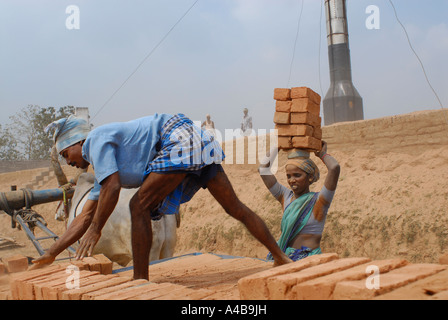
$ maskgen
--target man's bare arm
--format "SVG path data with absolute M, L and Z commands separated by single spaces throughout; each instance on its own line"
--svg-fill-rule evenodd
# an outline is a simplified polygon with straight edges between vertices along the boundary
M 78 248 L 76 257 L 79 259 L 92 254 L 93 250 L 101 235 L 101 231 L 114 209 L 118 201 L 121 188 L 121 184 L 118 172 L 115 173 L 107 177 L 101 184 L 101 189 L 97 209 L 90 225 Z
M 93 200 L 87 200 L 80 215 L 75 218 L 69 226 L 66 231 L 47 251 L 43 256 L 32 261 L 36 267 L 40 267 L 52 263 L 59 254 L 66 249 L 71 245 L 82 237 L 89 227 L 93 219 L 97 206 L 98 202 Z

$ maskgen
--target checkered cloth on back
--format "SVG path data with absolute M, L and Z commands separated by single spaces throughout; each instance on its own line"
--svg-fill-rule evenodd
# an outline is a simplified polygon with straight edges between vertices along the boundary
M 220 164 L 225 156 L 220 144 L 206 131 L 199 128 L 188 118 L 181 113 L 172 117 L 162 128 L 160 143 L 160 149 L 154 160 L 150 163 L 145 174 L 146 175 L 152 172 L 163 173 L 194 173 L 199 175 L 201 169 L 213 163 Z M 196 180 L 194 176 L 187 176 L 181 184 L 170 194 L 165 199 L 157 209 L 160 218 L 162 214 L 173 214 L 178 212 L 180 204 L 189 201 L 198 190 L 203 186 Z

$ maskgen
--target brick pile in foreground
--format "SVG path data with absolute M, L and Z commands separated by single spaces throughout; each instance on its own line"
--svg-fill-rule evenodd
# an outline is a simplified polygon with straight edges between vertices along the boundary
M 272 263 L 257 259 L 236 257 L 224 258 L 211 254 L 203 254 L 180 257 L 149 266 L 150 280 L 132 280 L 132 270 L 112 274 L 112 263 L 103 256 L 97 256 L 79 261 L 56 264 L 39 270 L 18 272 L 10 275 L 8 285 L 1 282 L 7 275 L 0 276 L 0 299 L 33 300 L 136 300 L 140 299 L 149 300 L 155 299 L 174 300 L 225 300 L 236 299 L 251 300 L 318 299 L 322 300 L 333 299 L 448 299 L 448 255 L 442 256 L 439 264 L 425 264 L 412 263 L 400 258 L 380 260 L 373 260 L 363 257 L 341 258 L 336 253 L 323 253 L 290 264 L 273 268 Z M 70 275 L 67 271 L 67 267 L 75 264 L 79 269 L 79 288 L 67 289 L 67 280 Z M 372 271 L 372 265 L 379 273 L 379 287 L 375 289 Z
M 441 264 L 413 264 L 403 259 L 372 260 L 364 257 L 340 258 L 334 253 L 326 253 L 319 255 L 314 255 L 293 263 L 264 271 L 244 278 L 239 281 L 239 287 L 241 299 L 303 300 L 382 299 L 390 300 L 401 299 L 448 299 L 448 266 Z M 375 288 L 374 276 L 372 268 L 376 270 L 379 275 L 379 287 Z

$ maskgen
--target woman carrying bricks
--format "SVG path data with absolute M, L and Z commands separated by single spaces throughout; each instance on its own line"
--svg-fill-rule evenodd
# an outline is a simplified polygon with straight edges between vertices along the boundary
M 75 218 L 66 231 L 44 255 L 33 262 L 40 266 L 51 263 L 60 252 L 82 237 L 77 252 L 77 259 L 91 254 L 101 235 L 101 231 L 117 203 L 121 188 L 140 188 L 130 202 L 134 279 L 148 279 L 148 268 L 152 237 L 151 218 L 156 218 L 168 210 L 176 209 L 180 203 L 186 202 L 201 188 L 207 188 L 229 215 L 242 222 L 257 240 L 273 253 L 276 265 L 292 262 L 280 249 L 262 220 L 239 200 L 220 163 L 224 156 L 220 145 L 208 134 L 195 126 L 192 121 L 183 115 L 157 114 L 127 122 L 120 122 L 103 125 L 91 131 L 86 122 L 73 116 L 56 121 L 50 126 L 55 128 L 54 140 L 57 150 L 66 160 L 68 164 L 80 168 L 94 167 L 95 175 L 95 186 L 90 194 L 82 213 Z
M 320 244 L 327 212 L 335 192 L 340 171 L 340 166 L 336 159 L 327 153 L 327 144 L 322 140 L 322 149 L 314 154 L 327 166 L 328 172 L 324 184 L 320 192 L 310 192 L 310 185 L 318 180 L 320 175 L 318 168 L 306 152 L 299 151 L 303 157 L 294 157 L 294 151 L 289 154 L 285 167 L 287 179 L 290 189 L 280 184 L 272 173 L 271 168 L 273 162 L 278 153 L 277 148 L 272 149 L 270 153 L 258 168 L 263 181 L 271 193 L 282 205 L 284 211 L 281 223 L 281 229 L 282 233 L 278 243 L 283 252 L 294 261 L 299 260 L 308 256 L 321 253 Z M 267 259 L 273 259 L 270 252 Z

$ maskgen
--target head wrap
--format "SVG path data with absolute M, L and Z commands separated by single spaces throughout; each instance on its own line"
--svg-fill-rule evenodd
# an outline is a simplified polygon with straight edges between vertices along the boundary
M 311 183 L 313 183 L 319 180 L 320 176 L 320 172 L 318 168 L 314 162 L 311 159 L 307 158 L 292 158 L 287 160 L 285 167 L 288 165 L 293 165 L 297 167 L 307 173 L 312 179 Z
M 58 153 L 80 141 L 85 140 L 90 130 L 88 123 L 83 119 L 71 115 L 67 118 L 63 118 L 56 121 L 50 124 L 44 129 L 47 134 L 50 130 L 54 129 L 53 139 L 55 143 Z

